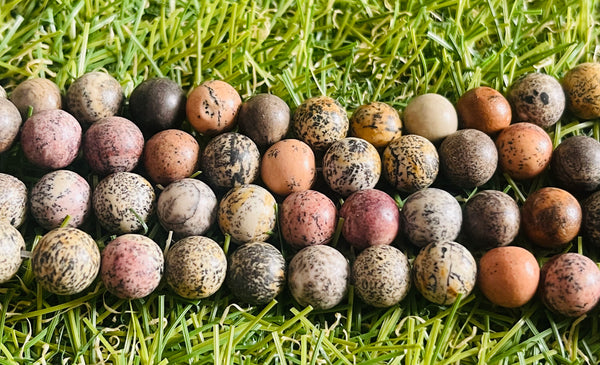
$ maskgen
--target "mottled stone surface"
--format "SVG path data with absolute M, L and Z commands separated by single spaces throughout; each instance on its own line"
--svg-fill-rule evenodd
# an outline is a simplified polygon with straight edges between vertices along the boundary
M 275 95 L 269 94 L 256 94 L 243 103 L 239 111 L 238 120 L 240 131 L 248 136 L 260 147 L 267 147 L 283 139 L 288 131 L 291 117 L 290 108 L 282 99 Z
M 422 247 L 434 242 L 445 241 L 452 241 L 457 237 L 461 229 L 462 219 L 462 211 L 459 203 L 451 194 L 443 190 L 435 188 L 427 188 L 412 194 L 407 198 L 400 213 L 402 228 L 405 234 L 414 245 Z
M 217 197 L 207 184 L 198 180 L 186 178 L 169 184 L 160 194 L 158 198 L 157 209 L 157 213 L 159 221 L 166 230 L 174 231 L 175 235 L 182 237 L 189 236 L 199 236 L 207 232 L 211 226 L 215 223 L 217 217 L 218 205 Z
M 524 248 L 515 246 L 507 246 L 494 248 L 484 254 L 479 261 L 478 286 L 486 297 L 493 303 L 500 306 L 510 308 L 517 308 L 527 303 L 535 296 L 538 286 L 540 275 L 540 267 L 534 255 Z
M 600 299 L 600 270 L 594 261 L 587 257 L 576 253 L 564 253 L 556 256 L 544 264 L 541 271 L 540 286 L 540 290 L 542 301 L 549 309 L 553 311 L 569 317 L 578 317 L 588 312 L 596 306 Z
M 584 136 L 573 136 L 563 140 L 556 148 L 553 153 L 550 168 L 553 177 L 561 187 L 573 193 L 583 194 L 595 191 L 600 187 L 600 142 L 592 137 Z
M 512 120 L 512 111 L 509 101 L 498 91 L 492 88 L 485 86 L 481 86 L 469 90 L 462 95 L 457 102 L 456 109 L 459 120 L 459 126 L 466 129 L 471 128 L 479 130 L 487 134 L 494 134 L 509 126 Z
M 311 188 L 316 178 L 316 166 L 315 155 L 309 146 L 305 143 L 296 139 L 284 139 L 274 144 L 264 153 L 261 163 L 261 176 L 262 180 L 269 190 L 276 194 L 283 196 L 296 192 L 307 190 Z
M 241 97 L 235 89 L 229 84 L 220 80 L 212 80 L 203 83 L 197 87 L 189 94 L 186 105 L 186 111 L 187 117 L 194 129 L 200 133 L 208 136 L 212 136 L 229 131 L 234 127 L 236 122 L 238 113 L 242 103 Z
M 91 188 L 85 179 L 73 171 L 67 170 L 57 170 L 44 175 L 34 186 L 31 191 L 30 202 L 30 210 L 35 220 L 43 227 L 50 230 L 59 227 L 66 217 L 70 217 L 67 225 L 71 227 L 79 227 L 87 218 L 91 210 Z
M 11 148 L 17 137 L 22 123 L 22 120 L 18 110 L 14 104 L 5 98 L 0 98 L 0 153 L 4 152 Z
M 345 200 L 339 212 L 340 217 L 344 219 L 342 230 L 343 237 L 354 247 L 360 250 L 364 249 L 370 246 L 381 245 L 387 245 L 393 242 L 399 231 L 399 213 L 398 208 L 393 198 L 383 191 L 374 189 L 366 189 L 354 193 Z
M 154 189 L 150 183 L 140 175 L 128 172 L 119 172 L 108 176 L 101 180 L 93 192 L 92 199 L 92 203 L 95 215 L 102 226 L 110 232 L 117 233 L 130 233 L 138 231 L 143 228 L 142 223 L 138 220 L 140 219 L 146 222 L 154 211 L 156 198 Z
M 166 78 L 153 78 L 144 81 L 137 86 L 133 91 L 129 99 L 129 108 L 131 119 L 141 130 L 145 135 L 149 137 L 158 132 L 164 130 L 179 127 L 185 117 L 186 95 L 180 86 L 176 82 Z
M 258 149 L 255 143 L 248 137 L 242 134 L 231 132 L 227 132 L 219 135 L 213 138 L 206 146 L 202 154 L 201 163 L 203 174 L 209 184 L 215 188 L 228 190 L 236 186 L 253 183 L 258 178 L 261 157 Z
M 439 155 L 434 145 L 424 137 L 412 134 L 414 135 L 403 135 L 393 140 L 386 148 L 383 153 L 383 176 L 392 186 L 401 191 L 411 193 L 430 186 L 437 177 L 439 170 Z
M 462 129 L 446 137 L 441 144 L 439 150 L 439 156 L 442 170 L 446 177 L 455 185 L 462 188 L 472 188 L 481 186 L 490 180 L 495 173 L 498 163 L 498 153 L 493 140 L 485 133 L 476 129 Z
M 61 295 L 69 295 L 81 292 L 89 286 L 97 277 L 100 266 L 101 256 L 97 244 L 89 234 L 76 228 L 65 227 L 54 229 L 42 237 L 32 251 L 31 264 L 33 272 L 37 280 L 46 291 Z
M 137 234 L 126 234 L 116 238 L 107 245 L 102 252 L 101 278 L 108 291 L 122 299 L 134 299 L 146 297 L 158 287 L 162 277 L 164 266 L 164 258 L 160 247 L 151 239 L 145 236 Z
M 114 116 L 101 119 L 90 126 L 90 128 L 85 132 L 83 140 L 83 148 L 84 156 L 90 167 L 96 173 L 102 175 L 106 175 L 117 172 L 132 171 L 137 165 L 142 155 L 144 144 L 144 137 L 141 131 L 134 123 L 127 119 Z
M 381 160 L 378 152 L 375 147 L 363 139 L 352 137 L 347 137 L 333 143 L 327 150 L 323 158 L 322 171 L 325 180 L 331 189 L 342 196 L 345 197 L 358 190 L 373 189 L 379 180 L 381 173 Z
M 175 293 L 185 298 L 192 299 L 200 299 L 209 297 L 219 290 L 225 280 L 227 271 L 227 258 L 221 247 L 213 240 L 209 238 L 200 236 L 190 236 L 176 242 L 169 250 L 165 258 L 165 277 L 169 285 Z
M 581 202 L 582 214 L 581 233 L 583 234 L 584 240 L 584 244 L 590 244 L 600 248 L 600 224 L 597 223 L 600 222 L 600 191 L 599 191 L 592 194 Z
M 543 128 L 548 128 L 554 125 L 559 120 L 563 113 L 565 108 L 565 94 L 560 83 L 553 77 L 547 74 L 535 73 L 531 73 L 523 76 L 516 80 L 511 86 L 508 94 L 508 98 L 513 108 L 516 121 L 533 123 Z
M 410 100 L 405 109 L 403 114 L 404 122 L 404 127 L 407 133 L 417 134 L 426 138 L 432 142 L 437 143 L 447 136 L 455 132 L 458 127 L 458 116 L 453 104 L 446 98 L 440 94 L 428 93 L 416 96 Z
M 22 149 L 25 155 L 30 162 L 43 168 L 52 169 L 59 169 L 68 166 L 77 157 L 82 137 L 82 131 L 81 126 L 77 120 L 70 114 L 62 110 L 57 109 L 42 111 L 37 113 L 25 121 L 21 133 L 21 143 Z
M 281 233 L 285 241 L 293 247 L 299 249 L 313 245 L 330 243 L 334 235 L 337 223 L 337 209 L 334 203 L 327 196 L 320 192 L 313 190 L 306 190 L 288 195 L 281 205 L 279 212 L 279 220 Z
M 156 183 L 166 185 L 174 181 L 189 177 L 196 172 L 199 162 L 199 155 L 200 151 L 199 144 L 192 135 L 181 130 L 169 129 L 160 132 L 156 134 L 150 139 L 146 143 L 143 155 L 144 166 L 151 179 Z
M 346 112 L 339 102 L 328 96 L 320 96 L 307 99 L 301 104 L 297 108 L 293 115 L 292 122 L 292 129 L 295 137 L 301 140 L 310 146 L 314 151 L 324 151 L 334 142 L 345 137 L 349 128 L 349 120 Z
M 26 249 L 25 242 L 19 231 L 8 222 L 4 221 L 0 221 L 0 253 L 2 253 L 0 256 L 0 283 L 8 282 L 17 272 L 22 262 L 21 251 Z
M 513 242 L 519 232 L 521 219 L 521 215 L 519 207 L 514 199 L 507 194 L 496 190 L 485 190 L 479 192 L 469 199 L 464 207 L 463 216 L 463 224 L 462 228 L 469 240 L 469 244 L 475 247 L 489 247 L 506 246 Z
M 411 286 L 411 270 L 409 262 L 406 256 L 399 250 L 392 246 L 383 245 L 385 246 L 374 246 L 366 249 L 358 255 L 352 266 L 352 281 L 356 292 L 364 302 L 375 307 L 389 307 L 398 303 L 405 298 L 409 291 Z
M 288 286 L 292 295 L 300 305 L 305 306 L 310 305 L 317 310 L 322 309 L 328 309 L 333 307 L 340 303 L 346 296 L 348 288 L 350 276 L 350 265 L 344 256 L 333 247 L 322 245 L 316 245 L 307 247 L 298 252 L 292 259 L 288 268 Z
M 0 173 L 0 220 L 9 222 L 12 226 L 19 227 L 24 222 L 28 208 L 28 193 L 26 185 L 20 179 L 8 174 Z
M 226 283 L 228 287 L 235 296 L 242 301 L 250 304 L 261 305 L 269 303 L 272 300 L 283 290 L 286 280 L 286 265 L 285 260 L 280 251 L 271 244 L 263 242 L 250 242 L 241 246 L 233 252 L 229 259 L 228 269 Z
M 221 230 L 224 234 L 229 234 L 233 242 L 238 243 L 244 243 L 252 241 L 266 241 L 274 231 L 276 223 L 275 198 L 265 189 L 257 185 L 249 184 L 234 188 L 227 192 L 220 202 L 218 213 L 218 223 Z
M 514 179 L 520 180 L 533 178 L 541 173 L 546 169 L 550 162 L 553 147 L 552 142 L 548 134 L 540 127 L 534 124 L 525 122 L 512 124 L 503 130 L 496 139 L 496 144 L 498 151 L 498 156 L 499 164 L 504 172 Z
M 81 123 L 93 123 L 103 118 L 115 115 L 119 112 L 124 99 L 122 87 L 114 77 L 104 72 L 90 72 L 83 75 L 74 81 L 67 90 L 66 99 L 67 110 Z
M 32 114 L 46 110 L 61 109 L 62 105 L 62 97 L 58 86 L 50 80 L 41 78 L 34 78 L 23 81 L 11 92 L 10 99 L 15 105 L 19 111 L 23 120 L 28 119 L 29 108 L 32 108 Z
M 450 305 L 456 300 L 459 294 L 462 294 L 463 298 L 470 294 L 475 285 L 477 276 L 477 265 L 475 260 L 469 251 L 463 246 L 458 243 L 449 241 L 443 241 L 432 243 L 423 248 L 416 257 L 413 263 L 413 273 L 414 285 L 418 290 L 427 300 L 440 305 Z
M 370 143 L 377 148 L 384 148 L 395 138 L 401 135 L 402 123 L 398 111 L 388 104 L 381 102 L 373 102 L 359 106 L 351 116 L 349 123 L 350 125 L 350 135 L 363 139 Z
M 564 77 L 562 81 L 562 85 L 566 98 L 566 105 L 569 110 L 578 117 L 582 119 L 594 119 L 600 117 L 600 63 L 594 63 L 593 62 L 580 64 L 572 68 Z
M 582 219 L 582 211 L 579 203 L 575 197 L 566 191 L 558 188 L 550 187 L 545 187 L 529 195 L 522 208 L 522 229 L 528 238 L 534 243 L 540 246 L 553 248 L 563 246 L 575 238 L 579 232 Z

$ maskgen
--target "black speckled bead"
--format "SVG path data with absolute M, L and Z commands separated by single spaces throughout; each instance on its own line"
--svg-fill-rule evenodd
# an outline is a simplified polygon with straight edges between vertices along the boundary
M 554 125 L 561 117 L 565 108 L 565 95 L 560 83 L 553 77 L 549 75 L 540 73 L 531 73 L 523 76 L 518 79 L 512 84 L 508 94 L 508 98 L 514 110 L 515 118 L 516 121 L 533 123 L 543 128 L 548 128 Z
M 28 194 L 26 185 L 20 179 L 8 174 L 0 173 L 0 220 L 8 222 L 18 228 L 24 221 L 26 217 L 27 209 Z
M 343 196 L 347 196 L 356 191 L 361 190 L 374 188 L 379 180 L 381 173 L 381 159 L 375 147 L 363 139 L 354 137 L 347 137 L 333 143 L 326 152 L 323 159 L 323 175 L 327 183 L 334 191 Z
M 545 263 L 540 272 L 540 286 L 539 290 L 543 302 L 549 309 L 553 311 L 569 317 L 578 317 L 583 315 L 593 309 L 600 300 L 600 270 L 594 261 L 583 255 L 576 253 L 563 253 L 555 256 Z
M 278 295 L 284 288 L 286 276 L 285 260 L 279 250 L 269 243 L 261 242 L 250 242 L 241 246 L 230 256 L 227 275 L 226 284 L 233 294 L 242 301 L 251 304 L 260 305 L 268 303 Z
M 463 246 L 458 243 L 449 241 L 431 243 L 422 249 L 413 262 L 413 278 L 415 286 L 418 290 L 427 300 L 440 305 L 448 305 L 454 303 L 459 294 L 463 294 L 463 298 L 470 294 L 475 285 L 477 276 L 477 265 L 475 260 L 469 251 Z
M 258 176 L 261 157 L 258 149 L 255 143 L 248 137 L 238 133 L 230 132 L 221 134 L 213 138 L 207 145 L 203 152 L 201 160 L 201 164 L 203 172 L 209 184 L 215 188 L 222 189 L 230 189 L 236 186 L 253 183 Z
M 334 142 L 345 137 L 349 128 L 349 122 L 347 114 L 339 102 L 327 96 L 320 96 L 307 99 L 299 106 L 294 113 L 292 120 L 292 130 L 296 137 L 307 144 L 315 151 L 324 151 Z
M 94 212 L 100 223 L 106 230 L 116 233 L 128 233 L 137 231 L 143 228 L 142 224 L 139 220 L 147 221 L 154 211 L 156 199 L 154 189 L 146 179 L 139 175 L 128 172 L 119 172 L 110 175 L 100 181 L 93 193 L 92 202 Z
M 553 153 L 550 165 L 552 176 L 558 183 L 562 187 L 572 193 L 587 193 L 595 191 L 600 187 L 600 142 L 591 137 L 585 136 L 572 136 L 562 141 L 556 148 Z
M 592 194 L 581 203 L 582 213 L 582 219 L 581 228 L 585 244 L 590 244 L 596 247 L 600 247 L 600 225 L 597 223 L 600 222 L 600 191 L 599 191 Z
M 11 279 L 17 272 L 22 262 L 21 251 L 26 249 L 24 240 L 19 231 L 8 222 L 4 221 L 0 221 L 0 252 L 2 253 L 0 256 L 0 283 L 3 283 Z
M 486 248 L 510 245 L 519 232 L 521 217 L 519 208 L 515 200 L 507 194 L 500 191 L 492 190 L 485 190 L 476 194 L 468 200 L 464 207 L 462 228 L 468 237 L 471 245 L 475 247 L 482 247 Z
M 332 247 L 324 245 L 316 245 L 306 247 L 298 252 L 292 259 L 289 265 L 288 280 L 288 285 L 292 295 L 297 300 L 299 304 L 304 306 L 309 305 L 316 309 L 328 309 L 334 307 L 342 301 L 347 293 L 350 275 L 350 266 L 347 260 L 339 251 Z
M 439 156 L 434 144 L 424 137 L 414 134 L 401 136 L 391 141 L 383 152 L 383 174 L 385 179 L 398 190 L 411 193 L 430 186 L 437 177 L 439 170 Z
M 227 271 L 227 258 L 221 247 L 213 240 L 209 238 L 200 236 L 190 236 L 176 242 L 169 250 L 165 258 L 165 275 L 167 282 L 174 292 L 185 298 L 192 299 L 198 299 L 207 298 L 219 290 L 225 280 Z
M 378 245 L 369 247 L 362 252 L 356 259 L 352 267 L 352 278 L 355 289 L 360 298 L 368 304 L 377 307 L 388 307 L 394 305 L 402 300 L 407 295 L 411 285 L 411 274 L 409 261 L 405 255 L 395 247 L 387 245 Z
M 124 98 L 123 91 L 120 84 L 115 78 L 108 74 L 103 72 L 92 72 L 84 74 L 80 77 L 68 88 L 66 96 L 67 102 L 67 108 L 72 115 L 82 123 L 92 123 L 106 117 L 116 115 L 120 109 Z
M 50 292 L 61 295 L 67 295 L 79 293 L 88 287 L 98 275 L 101 259 L 100 252 L 96 243 L 90 235 L 78 229 L 69 227 L 55 229 L 44 235 L 32 251 L 31 263 L 33 272 L 39 283 Z

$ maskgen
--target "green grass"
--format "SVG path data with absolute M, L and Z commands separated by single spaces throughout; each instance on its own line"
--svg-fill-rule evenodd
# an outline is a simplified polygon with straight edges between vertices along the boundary
M 575 64 L 598 59 L 600 8 L 596 1 L 518 1 L 482 0 L 460 1 L 383 1 L 361 0 L 329 1 L 133 1 L 0 1 L 0 84 L 10 93 L 18 83 L 32 76 L 53 79 L 63 91 L 81 74 L 102 68 L 118 78 L 128 96 L 138 83 L 155 75 L 175 79 L 186 91 L 208 79 L 222 79 L 232 84 L 244 98 L 260 92 L 270 92 L 283 98 L 293 108 L 310 96 L 326 94 L 339 100 L 349 112 L 369 101 L 385 101 L 401 111 L 412 96 L 428 92 L 442 93 L 454 103 L 465 90 L 484 84 L 504 92 L 516 77 L 537 70 L 559 78 Z M 349 298 L 331 310 L 318 311 L 295 304 L 287 292 L 265 307 L 251 307 L 237 302 L 225 288 L 206 300 L 190 301 L 178 298 L 164 286 L 143 300 L 125 301 L 112 296 L 98 282 L 82 294 L 63 298 L 43 291 L 33 278 L 29 261 L 25 261 L 17 277 L 0 287 L 0 364 L 38 363 L 193 364 L 271 363 L 300 364 L 597 364 L 600 360 L 600 336 L 598 308 L 585 318 L 569 319 L 548 312 L 537 298 L 518 310 L 494 307 L 477 291 L 448 308 L 428 303 L 413 289 L 402 303 L 386 310 L 367 307 L 350 291 Z M 26 162 L 18 146 L 0 156 L 0 171 L 16 174 L 30 186 L 44 173 Z M 531 191 L 550 183 L 545 175 L 523 184 L 498 174 L 486 187 L 504 190 L 522 202 Z M 598 120 L 582 123 L 568 114 L 550 132 L 555 144 L 568 135 L 585 134 L 600 138 Z M 30 249 L 44 232 L 29 219 L 21 229 Z M 147 231 L 164 248 L 168 234 L 153 220 Z M 86 227 L 102 247 L 111 237 L 91 222 Z M 599 261 L 598 251 L 576 242 L 565 250 L 578 250 Z M 534 250 L 541 263 L 554 252 L 533 248 L 520 237 L 518 243 Z M 462 203 L 476 191 L 452 191 Z M 399 243 L 400 247 L 412 257 L 416 249 Z M 94 187 L 98 178 L 89 174 L 85 175 Z M 407 195 L 395 193 L 400 204 Z

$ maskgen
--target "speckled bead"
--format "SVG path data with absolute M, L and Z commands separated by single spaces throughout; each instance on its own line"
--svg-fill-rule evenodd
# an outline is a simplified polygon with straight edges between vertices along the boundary
M 546 169 L 550 162 L 553 148 L 551 139 L 547 133 L 540 127 L 535 124 L 524 122 L 509 125 L 501 131 L 495 141 L 498 151 L 498 159 L 499 165 L 505 173 L 514 179 L 522 180 L 532 178 L 540 174 Z
M 35 220 L 43 227 L 49 230 L 59 227 L 68 215 L 70 218 L 67 225 L 71 227 L 78 227 L 85 221 L 91 210 L 91 188 L 85 179 L 73 171 L 67 170 L 57 170 L 44 175 L 34 186 L 31 192 L 30 201 L 30 210 Z
M 46 110 L 60 109 L 62 106 L 62 99 L 60 91 L 57 85 L 50 80 L 41 78 L 34 78 L 23 81 L 15 88 L 11 94 L 10 99 L 18 109 L 24 121 L 28 118 L 29 107 L 32 107 L 32 114 Z
M 0 87 L 0 98 L 7 98 L 7 94 L 5 90 L 1 85 Z
M 589 62 L 580 64 L 571 69 L 564 77 L 562 81 L 562 85 L 566 98 L 566 104 L 568 109 L 579 118 L 588 120 L 600 117 L 600 63 Z
M 583 235 L 585 244 L 590 244 L 596 247 L 600 247 L 600 225 L 597 223 L 600 222 L 600 191 L 599 191 L 592 194 L 581 202 L 582 215 L 581 231 Z
M 107 73 L 101 72 L 89 72 L 76 79 L 67 90 L 66 99 L 67 108 L 75 117 L 79 121 L 83 123 L 93 123 L 103 118 L 115 115 L 119 112 L 124 98 L 122 87 L 116 79 Z
M 498 153 L 494 141 L 485 133 L 476 129 L 462 129 L 446 137 L 442 142 L 438 151 L 442 170 L 448 179 L 455 185 L 462 188 L 472 188 L 481 186 L 490 180 L 495 173 L 498 163 Z
M 270 191 L 278 195 L 283 196 L 293 193 L 310 189 L 316 180 L 316 164 L 314 152 L 306 143 L 296 139 L 284 139 L 270 146 L 264 154 L 261 161 L 261 177 L 262 181 Z
M 89 286 L 97 277 L 100 266 L 101 256 L 97 244 L 89 234 L 76 228 L 68 227 L 54 229 L 42 237 L 32 251 L 31 264 L 34 276 L 44 289 L 55 294 L 64 295 L 69 295 L 81 292 Z
M 195 172 L 198 166 L 200 149 L 198 143 L 192 135 L 181 130 L 169 129 L 157 133 L 151 138 L 146 143 L 143 155 L 144 166 L 151 179 L 156 183 L 166 185 L 174 181 L 189 177 Z
M 186 114 L 188 119 L 195 130 L 207 136 L 212 136 L 229 131 L 234 127 L 236 122 L 238 113 L 242 103 L 241 97 L 235 89 L 231 85 L 224 81 L 218 80 L 211 80 L 203 83 L 192 90 L 188 97 L 186 105 Z
M 142 155 L 144 144 L 144 136 L 138 127 L 132 122 L 127 119 L 120 117 L 112 116 L 100 120 L 91 125 L 85 133 L 83 141 L 83 148 L 84 156 L 90 167 L 96 173 L 102 175 L 106 175 L 117 172 L 132 171 L 137 165 Z
M 508 98 L 513 107 L 516 121 L 533 123 L 545 129 L 554 125 L 561 117 L 565 108 L 565 95 L 561 85 L 555 78 L 547 74 L 535 73 L 531 73 L 523 76 L 518 79 L 512 84 L 508 94 Z
M 458 243 L 449 241 L 443 241 L 432 243 L 422 249 L 416 257 L 413 263 L 413 278 L 415 286 L 418 290 L 427 300 L 440 305 L 449 305 L 455 302 L 459 294 L 462 294 L 463 298 L 470 294 L 475 285 L 477 276 L 477 265 L 475 260 L 469 251 L 463 246 Z
M 0 98 L 0 153 L 4 152 L 11 148 L 18 135 L 22 122 L 19 112 L 15 105 L 6 98 Z
M 119 172 L 108 176 L 99 182 L 92 195 L 92 203 L 95 215 L 102 226 L 110 232 L 117 233 L 129 233 L 138 231 L 144 228 L 138 218 L 146 222 L 154 211 L 155 207 L 155 193 L 151 184 L 140 175 L 128 172 Z
M 496 190 L 485 190 L 479 192 L 469 199 L 464 207 L 463 216 L 464 219 L 462 228 L 467 236 L 471 245 L 475 247 L 482 247 L 487 248 L 491 247 L 506 246 L 513 242 L 519 232 L 520 226 L 521 216 L 519 207 L 514 199 L 507 194 Z
M 355 110 L 349 122 L 350 126 L 350 135 L 363 139 L 370 143 L 377 148 L 384 148 L 395 138 L 401 135 L 402 123 L 398 111 L 388 104 L 381 102 L 372 102 L 360 106 Z
M 168 251 L 165 258 L 165 277 L 167 282 L 174 292 L 185 298 L 192 299 L 200 299 L 209 297 L 218 291 L 222 285 L 226 277 L 227 269 L 227 258 L 221 247 L 213 240 L 209 238 L 200 236 L 190 236 L 176 242 Z
M 267 190 L 257 185 L 249 184 L 234 188 L 227 192 L 219 204 L 218 217 L 218 223 L 222 233 L 231 235 L 231 240 L 236 243 L 244 243 L 252 241 L 266 241 L 270 236 L 275 228 L 276 222 L 276 200 Z
M 81 126 L 77 120 L 68 113 L 62 110 L 57 109 L 38 112 L 28 119 L 23 125 L 21 133 L 21 143 L 22 149 L 27 159 L 33 163 L 43 168 L 52 169 L 60 169 L 66 167 L 74 161 L 78 154 L 82 136 L 82 131 Z
M 600 187 L 600 142 L 594 138 L 586 136 L 573 136 L 563 140 L 555 149 L 553 153 L 550 165 L 550 169 L 552 176 L 561 187 L 575 194 L 583 194 L 595 191 Z
M 349 120 L 346 112 L 340 103 L 330 97 L 324 96 L 320 96 L 307 99 L 301 104 L 297 108 L 293 115 L 292 122 L 292 130 L 296 137 L 306 143 L 315 151 L 324 151 L 336 141 L 345 137 L 349 128 Z
M 313 245 L 330 243 L 334 235 L 337 223 L 337 209 L 334 203 L 327 196 L 320 192 L 313 190 L 306 190 L 288 195 L 281 205 L 279 212 L 280 217 L 279 220 L 281 233 L 285 241 L 293 247 L 299 249 Z
M 578 317 L 584 315 L 596 306 L 600 299 L 600 270 L 594 261 L 583 255 L 576 253 L 564 253 L 554 257 L 544 264 L 541 270 L 540 277 L 540 291 L 542 300 L 546 307 L 553 311 L 569 317 Z
M 228 269 L 226 283 L 228 287 L 237 298 L 246 303 L 257 305 L 263 305 L 268 303 L 281 293 L 285 285 L 286 279 L 286 265 L 285 260 L 281 252 L 272 245 L 264 242 L 250 242 L 241 246 L 233 252 L 229 259 Z
M 25 220 L 27 212 L 28 193 L 27 188 L 23 182 L 17 178 L 11 175 L 0 173 L 0 221 L 5 221 L 18 228 Z
M 137 234 L 126 234 L 116 238 L 108 244 L 102 252 L 101 277 L 104 284 L 108 291 L 122 299 L 136 299 L 146 297 L 156 289 L 160 283 L 164 268 L 164 258 L 160 247 L 151 239 L 145 236 Z
M 322 172 L 325 180 L 332 190 L 344 197 L 349 195 L 355 191 L 374 188 L 379 180 L 381 173 L 381 159 L 375 147 L 363 139 L 352 137 L 347 137 L 339 140 L 333 143 L 327 150 L 323 158 Z
M 373 246 L 366 249 L 358 255 L 352 267 L 352 280 L 356 291 L 360 298 L 366 303 L 375 307 L 389 307 L 395 305 L 405 298 L 409 291 L 411 286 L 411 270 L 409 262 L 406 256 L 399 250 L 392 246 L 383 245 L 385 246 Z
M 383 176 L 392 186 L 401 191 L 411 193 L 430 186 L 435 180 L 439 171 L 439 155 L 434 145 L 428 140 L 422 136 L 411 134 L 413 135 L 403 135 L 393 140 L 385 149 L 383 155 Z
M 248 137 L 238 133 L 231 132 L 221 134 L 213 138 L 206 146 L 202 154 L 201 163 L 203 174 L 206 178 L 208 183 L 215 188 L 228 190 L 236 186 L 253 183 L 259 175 L 260 155 L 259 151 L 255 143 Z
M 578 200 L 568 192 L 562 189 L 553 187 L 544 187 L 534 192 L 528 196 L 522 208 L 522 214 L 521 229 L 532 242 L 543 247 L 557 248 L 566 244 L 575 238 L 578 234 L 581 226 L 582 216 L 582 211 Z
M 317 310 L 322 309 L 329 309 L 337 305 L 343 300 L 347 293 L 350 276 L 350 265 L 344 256 L 334 248 L 324 245 L 316 245 L 307 247 L 298 252 L 292 259 L 289 265 L 288 272 L 288 286 L 292 295 L 300 305 L 305 306 L 310 305 Z
M 0 252 L 3 252 L 0 256 L 0 284 L 8 281 L 16 274 L 22 262 L 21 252 L 26 248 L 24 240 L 19 231 L 9 223 L 5 221 L 0 221 Z
M 403 231 L 412 243 L 417 246 L 422 247 L 434 242 L 445 241 L 451 241 L 457 238 L 460 231 L 462 222 L 462 213 L 460 205 L 456 199 L 449 193 L 443 190 L 435 188 L 427 188 L 412 194 L 407 198 L 400 213 Z
M 186 178 L 169 184 L 160 194 L 158 198 L 157 209 L 157 213 L 159 221 L 166 230 L 173 231 L 176 235 L 181 237 L 192 236 L 200 236 L 208 231 L 211 226 L 215 223 L 217 217 L 218 205 L 217 197 L 207 184 L 198 180 Z

